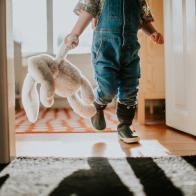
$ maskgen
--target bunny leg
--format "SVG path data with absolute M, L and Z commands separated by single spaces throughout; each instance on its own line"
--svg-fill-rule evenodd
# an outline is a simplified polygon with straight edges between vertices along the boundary
M 95 115 L 96 111 L 96 110 L 93 104 L 89 104 L 83 103 L 83 102 L 80 98 L 78 94 L 78 93 L 75 94 L 67 98 L 70 105 L 73 109 L 75 113 L 76 113 L 82 117 L 85 118 L 90 118 Z
M 27 74 L 24 81 L 22 89 L 22 103 L 27 116 L 28 120 L 33 123 L 37 120 L 39 111 L 39 97 L 37 89 L 37 84 L 30 75 L 31 74 Z
M 93 89 L 90 83 L 87 79 L 86 77 L 82 76 L 82 81 L 80 90 L 81 94 L 81 97 L 84 103 L 90 104 L 94 102 L 95 98 L 93 91 Z

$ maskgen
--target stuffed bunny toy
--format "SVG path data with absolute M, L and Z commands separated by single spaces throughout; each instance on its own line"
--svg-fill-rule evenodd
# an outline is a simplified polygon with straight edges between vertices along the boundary
M 85 118 L 90 118 L 97 112 L 93 104 L 94 100 L 94 96 L 92 87 L 86 77 L 82 74 L 78 68 L 69 62 L 66 58 L 67 53 L 71 48 L 72 43 L 77 40 L 77 36 L 69 36 L 68 41 L 66 45 L 63 43 L 60 47 L 58 52 L 55 58 L 46 54 L 43 54 L 31 57 L 28 60 L 28 72 L 24 81 L 22 92 L 22 101 L 27 117 L 30 122 L 36 122 L 39 112 L 40 102 L 47 108 L 52 106 L 54 102 L 54 95 L 56 94 L 62 97 L 67 99 L 70 105 L 77 114 Z M 37 88 L 37 84 L 40 84 L 40 97 Z

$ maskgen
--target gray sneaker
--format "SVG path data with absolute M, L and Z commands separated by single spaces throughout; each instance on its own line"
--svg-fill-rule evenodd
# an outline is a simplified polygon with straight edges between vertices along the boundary
M 131 143 L 135 143 L 139 142 L 140 139 L 139 136 L 136 135 L 135 132 L 132 131 L 128 125 L 123 125 L 122 127 L 118 127 L 118 133 L 119 139 L 126 143 L 130 144 Z
M 118 126 L 117 128 L 119 137 L 123 142 L 128 143 L 135 143 L 139 141 L 140 140 L 139 136 L 135 135 L 135 134 L 130 128 L 131 125 L 135 114 L 136 108 L 136 106 L 130 106 L 124 105 L 120 103 L 118 103 L 117 108 L 117 115 L 119 122 Z

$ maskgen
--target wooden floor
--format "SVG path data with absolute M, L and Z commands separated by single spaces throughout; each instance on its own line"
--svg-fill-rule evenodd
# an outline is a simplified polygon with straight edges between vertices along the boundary
M 117 133 L 83 133 L 61 134 L 32 134 L 17 135 L 17 156 L 44 156 L 77 157 L 87 157 L 91 156 L 96 157 L 122 157 L 129 156 L 127 157 L 148 156 L 157 156 L 180 155 L 196 155 L 196 141 L 195 137 L 186 134 L 172 129 L 162 125 L 141 126 L 136 123 L 137 132 L 141 139 L 140 144 L 135 144 L 127 145 L 118 140 Z

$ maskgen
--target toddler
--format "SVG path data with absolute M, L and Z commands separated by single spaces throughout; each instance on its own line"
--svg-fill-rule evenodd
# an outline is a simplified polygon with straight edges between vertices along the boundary
M 151 37 L 153 41 L 159 44 L 164 44 L 163 36 L 159 33 L 157 31 L 152 24 L 153 20 L 150 10 L 145 0 L 80 0 L 76 6 L 75 13 L 79 15 L 78 20 L 70 34 L 80 36 L 89 23 L 93 20 L 95 25 L 92 47 L 92 63 L 94 68 L 95 76 L 97 82 L 96 97 L 95 105 L 97 112 L 91 119 L 93 127 L 98 130 L 102 130 L 106 128 L 106 124 L 104 116 L 104 110 L 109 102 L 110 103 L 116 95 L 118 96 L 117 115 L 119 122 L 117 129 L 119 138 L 126 143 L 133 143 L 139 141 L 139 137 L 130 128 L 134 117 L 137 103 L 137 97 L 140 74 L 140 58 L 138 54 L 140 47 L 137 35 L 139 29 L 142 29 L 145 33 Z M 72 48 L 76 47 L 79 43 L 73 43 Z M 65 44 L 67 40 L 65 37 Z

